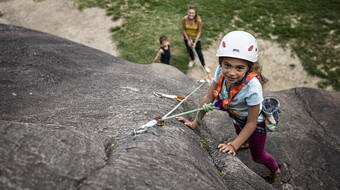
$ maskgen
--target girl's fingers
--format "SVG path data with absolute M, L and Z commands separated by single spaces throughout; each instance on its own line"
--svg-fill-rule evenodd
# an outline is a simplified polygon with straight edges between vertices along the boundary
M 191 123 L 193 122 L 187 121 L 183 123 L 186 124 L 184 125 L 191 127 L 192 127 L 193 124 Z
M 237 155 L 236 154 L 236 153 L 232 148 L 230 149 L 229 149 L 227 153 L 233 156 Z
M 182 117 L 176 117 L 175 119 L 183 123 L 187 122 L 186 121 L 186 119 Z
M 229 149 L 227 153 L 231 155 L 233 154 L 233 150 L 230 149 L 230 151 Z
M 229 154 L 233 156 L 237 155 L 236 154 L 236 152 L 229 146 L 225 144 L 219 144 L 218 147 L 220 152 L 228 153 Z
M 191 128 L 192 128 L 193 124 L 192 122 L 187 119 L 186 119 L 183 117 L 176 117 L 176 121 L 177 120 L 181 122 L 185 125 Z
M 221 144 L 219 145 L 218 146 L 220 152 L 225 152 L 225 149 L 228 147 L 224 144 Z

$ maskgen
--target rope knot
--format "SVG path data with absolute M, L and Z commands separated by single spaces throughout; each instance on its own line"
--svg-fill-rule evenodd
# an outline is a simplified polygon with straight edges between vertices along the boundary
M 216 106 L 211 103 L 208 104 L 204 104 L 202 107 L 205 112 L 208 112 L 213 110 L 217 108 L 214 107 Z

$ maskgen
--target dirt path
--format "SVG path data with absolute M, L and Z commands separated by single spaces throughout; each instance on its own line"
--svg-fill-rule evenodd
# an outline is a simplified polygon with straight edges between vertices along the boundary
M 310 77 L 307 73 L 303 68 L 300 60 L 295 56 L 293 56 L 290 49 L 284 49 L 280 47 L 278 43 L 271 41 L 259 39 L 258 43 L 260 51 L 260 62 L 263 68 L 261 73 L 270 80 L 263 88 L 270 91 L 275 91 L 287 89 L 297 87 L 308 87 L 317 88 L 317 82 L 321 80 L 316 77 Z M 205 57 L 207 66 L 211 69 L 213 77 L 218 63 L 216 56 L 215 56 L 217 47 L 219 42 L 216 43 L 206 50 L 203 53 Z M 196 65 L 188 71 L 188 75 L 194 78 L 200 79 L 204 78 L 204 73 L 200 66 L 199 60 Z
M 113 22 L 109 17 L 105 15 L 105 10 L 97 8 L 89 8 L 82 11 L 78 10 L 73 1 L 69 0 L 45 0 L 39 1 L 35 0 L 0 0 L 0 10 L 4 15 L 0 19 L 0 23 L 11 24 L 45 32 L 71 40 L 103 51 L 117 56 L 116 48 L 111 39 L 111 35 L 109 31 L 111 27 L 121 24 L 121 21 Z
M 53 34 L 85 45 L 98 49 L 116 56 L 118 56 L 115 45 L 112 41 L 109 29 L 114 26 L 121 25 L 121 21 L 113 22 L 109 17 L 105 15 L 105 10 L 97 8 L 89 8 L 79 12 L 72 0 L 45 0 L 39 1 L 35 0 L 0 0 L 0 11 L 5 15 L 0 18 L 0 23 L 17 25 Z M 266 85 L 264 89 L 274 91 L 298 87 L 312 87 L 317 88 L 316 84 L 319 80 L 318 78 L 309 76 L 303 69 L 300 61 L 297 57 L 293 57 L 289 49 L 285 50 L 280 47 L 277 43 L 271 41 L 258 39 L 261 61 L 263 65 L 263 74 L 270 80 Z M 213 75 L 217 65 L 217 59 L 215 54 L 218 42 L 203 52 L 206 60 L 207 65 L 211 70 Z M 188 71 L 188 75 L 194 78 L 200 79 L 205 76 L 198 60 L 196 65 Z

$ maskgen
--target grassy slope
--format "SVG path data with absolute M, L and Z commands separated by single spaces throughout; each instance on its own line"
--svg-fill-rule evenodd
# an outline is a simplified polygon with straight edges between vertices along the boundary
M 324 79 L 320 87 L 332 86 L 340 92 L 340 36 L 340 4 L 339 0 L 225 0 L 204 0 L 200 1 L 188 0 L 75 0 L 80 8 L 97 6 L 107 9 L 107 14 L 111 15 L 113 19 L 124 18 L 124 22 L 122 27 L 112 29 L 114 42 L 117 42 L 118 48 L 122 57 L 130 61 L 145 64 L 150 63 L 159 46 L 157 38 L 161 35 L 168 35 L 172 46 L 172 65 L 186 72 L 188 59 L 180 31 L 180 20 L 185 14 L 188 5 L 196 5 L 204 22 L 204 28 L 202 40 L 203 47 L 206 47 L 222 33 L 237 29 L 241 29 L 254 32 L 257 37 L 276 40 L 284 47 L 288 45 L 292 47 L 298 57 L 302 60 L 304 68 L 311 74 L 318 76 Z

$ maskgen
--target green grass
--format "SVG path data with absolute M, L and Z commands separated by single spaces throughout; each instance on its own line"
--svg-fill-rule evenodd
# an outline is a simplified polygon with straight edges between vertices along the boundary
M 222 179 L 224 178 L 226 174 L 224 172 L 220 172 L 219 175 Z
M 207 140 L 205 136 L 201 134 L 199 134 L 201 146 L 207 151 L 210 152 L 211 149 Z
M 340 24 L 340 5 L 339 0 L 256 0 L 203 0 L 199 1 L 189 0 L 75 0 L 81 9 L 94 6 L 104 8 L 113 20 L 124 18 L 123 26 L 112 28 L 112 36 L 118 47 L 121 57 L 133 62 L 144 64 L 150 63 L 159 46 L 158 41 L 159 36 L 164 35 L 169 37 L 172 48 L 172 64 L 183 72 L 187 71 L 188 58 L 180 31 L 180 20 L 185 14 L 188 5 L 196 5 L 204 23 L 202 41 L 203 48 L 207 48 L 220 35 L 232 30 L 241 29 L 249 31 L 261 38 L 275 40 L 285 47 L 290 46 L 298 57 L 302 60 L 303 66 L 308 73 L 323 79 L 319 86 L 323 88 L 331 85 L 335 90 L 340 91 Z M 289 68 L 290 63 L 286 63 Z

